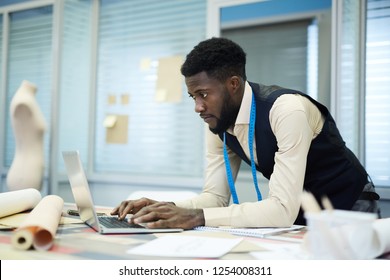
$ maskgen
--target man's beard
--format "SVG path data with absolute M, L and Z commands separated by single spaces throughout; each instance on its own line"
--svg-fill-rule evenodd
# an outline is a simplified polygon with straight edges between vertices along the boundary
M 224 132 L 235 123 L 240 107 L 240 105 L 236 105 L 232 102 L 232 98 L 230 96 L 228 92 L 225 92 L 224 99 L 224 103 L 221 110 L 220 118 L 217 119 L 217 122 L 216 127 L 213 128 L 209 127 L 210 131 L 214 133 L 214 134 L 218 134 Z

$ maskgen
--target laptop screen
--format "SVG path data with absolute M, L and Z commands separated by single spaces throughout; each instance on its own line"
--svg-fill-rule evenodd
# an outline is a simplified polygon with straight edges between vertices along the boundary
M 63 156 L 71 188 L 79 213 L 81 220 L 86 223 L 97 231 L 99 231 L 99 225 L 97 219 L 97 215 L 95 210 L 93 201 L 86 176 L 80 159 L 78 151 L 63 151 Z

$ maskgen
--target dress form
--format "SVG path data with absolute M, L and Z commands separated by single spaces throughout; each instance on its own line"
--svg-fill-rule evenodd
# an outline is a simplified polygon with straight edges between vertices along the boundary
M 38 190 L 42 189 L 42 184 L 44 172 L 44 135 L 46 128 L 46 123 L 43 114 L 35 97 L 37 89 L 35 85 L 27 81 L 23 81 L 14 96 L 11 102 L 10 108 L 11 124 L 13 129 L 15 140 L 15 152 L 13 161 L 7 175 L 7 185 L 10 190 L 16 190 L 28 188 L 34 188 Z

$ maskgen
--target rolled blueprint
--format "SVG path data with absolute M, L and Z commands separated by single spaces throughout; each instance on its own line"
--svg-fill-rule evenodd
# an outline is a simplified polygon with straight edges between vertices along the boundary
M 61 197 L 54 195 L 49 195 L 44 197 L 26 218 L 15 232 L 11 239 L 11 242 L 14 248 L 23 250 L 27 250 L 32 247 L 38 250 L 47 250 L 51 248 L 54 242 L 54 238 L 60 221 L 64 202 Z
M 38 190 L 31 188 L 20 190 L 0 193 L 0 218 L 3 217 L 25 211 L 34 208 L 40 201 L 42 197 L 40 192 Z

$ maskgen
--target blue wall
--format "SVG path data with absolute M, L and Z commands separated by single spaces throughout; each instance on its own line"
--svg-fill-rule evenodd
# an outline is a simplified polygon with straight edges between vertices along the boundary
M 332 0 L 269 0 L 271 1 L 266 1 L 234 6 L 226 7 L 221 10 L 221 23 L 230 23 L 236 21 L 248 20 L 261 18 L 275 16 L 290 15 L 296 13 L 303 13 L 327 9 L 331 8 Z

